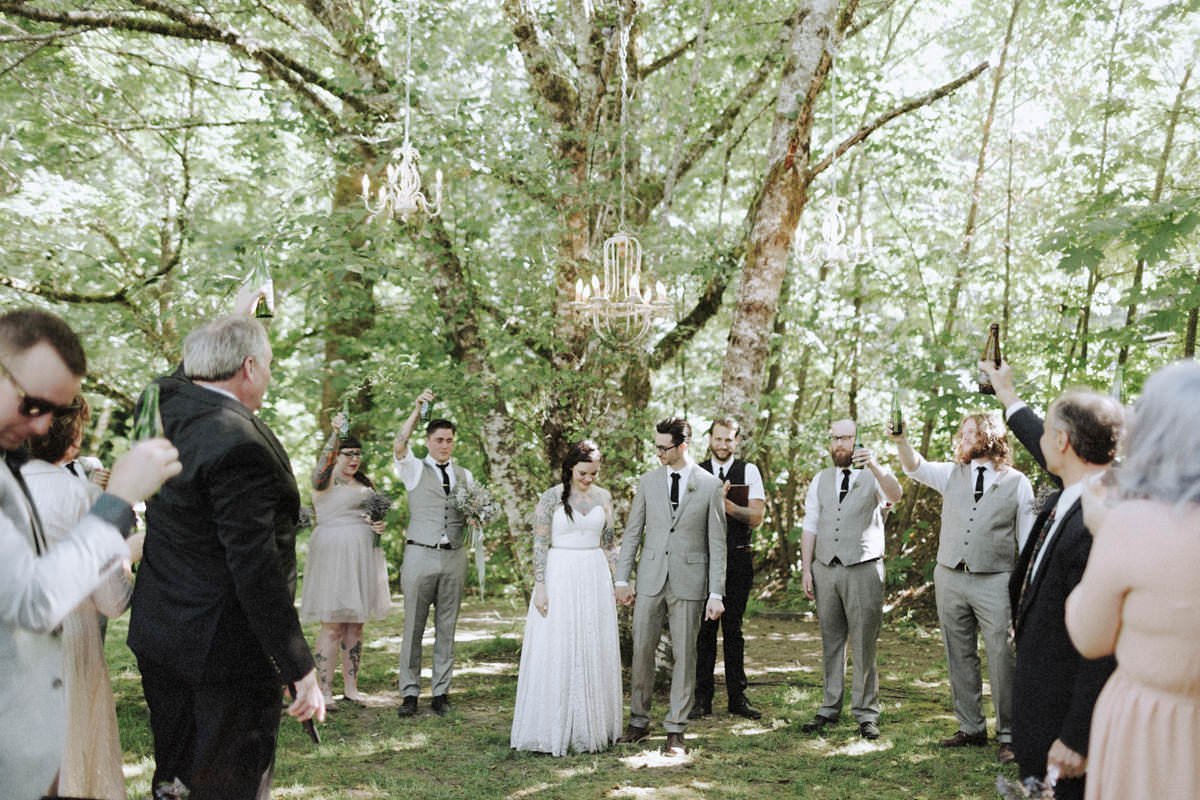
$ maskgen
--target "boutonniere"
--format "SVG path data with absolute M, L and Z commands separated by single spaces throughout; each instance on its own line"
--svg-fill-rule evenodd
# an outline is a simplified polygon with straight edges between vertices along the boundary
M 690 480 L 687 485 L 686 490 L 688 493 L 694 492 L 696 488 L 695 483 Z

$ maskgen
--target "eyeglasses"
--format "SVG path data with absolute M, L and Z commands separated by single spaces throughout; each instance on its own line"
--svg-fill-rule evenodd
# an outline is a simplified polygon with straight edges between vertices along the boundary
M 679 443 L 669 446 L 655 445 L 657 452 L 661 454 L 669 451 L 679 446 Z
M 359 458 L 362 454 L 362 450 L 339 450 L 340 455 L 350 458 Z
M 65 414 L 73 412 L 79 408 L 76 404 L 60 405 L 48 400 L 31 395 L 19 384 L 9 368 L 0 361 L 0 369 L 13 387 L 19 398 L 18 414 L 27 418 L 36 418 L 51 414 Z

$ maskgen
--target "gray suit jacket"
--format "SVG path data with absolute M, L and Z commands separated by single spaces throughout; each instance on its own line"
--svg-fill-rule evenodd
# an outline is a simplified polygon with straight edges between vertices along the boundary
M 617 581 L 628 581 L 637 562 L 637 590 L 639 594 L 656 595 L 663 591 L 668 582 L 676 597 L 687 600 L 706 600 L 710 594 L 723 595 L 726 569 L 726 534 L 722 482 L 698 466 L 693 467 L 686 486 L 682 487 L 678 508 L 673 514 L 669 499 L 668 468 L 661 466 L 641 476 L 623 534 L 616 574 Z
M 95 513 L 88 514 L 64 538 L 38 556 L 29 503 L 8 466 L 0 462 L 0 676 L 0 730 L 5 732 L 4 746 L 0 747 L 0 797 L 20 800 L 42 796 L 58 770 L 65 736 L 66 715 L 61 637 L 55 630 L 64 617 L 102 582 L 108 568 L 128 557 L 129 551 L 118 528 Z M 111 513 L 120 503 L 107 495 L 102 504 Z M 133 519 L 127 505 L 123 512 Z

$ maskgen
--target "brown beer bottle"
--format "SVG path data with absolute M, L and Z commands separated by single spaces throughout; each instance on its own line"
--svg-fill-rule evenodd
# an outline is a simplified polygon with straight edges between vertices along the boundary
M 998 323 L 992 323 L 989 327 L 989 332 L 981 356 L 980 361 L 992 361 L 997 368 L 1001 365 L 1000 334 L 1000 327 Z M 979 392 L 983 394 L 995 394 L 995 390 L 986 374 L 981 371 L 978 377 L 978 384 Z

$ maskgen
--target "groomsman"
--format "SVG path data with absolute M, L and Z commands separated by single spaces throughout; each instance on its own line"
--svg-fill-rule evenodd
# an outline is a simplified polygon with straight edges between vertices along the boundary
M 829 451 L 835 465 L 817 474 L 809 485 L 805 503 L 802 542 L 802 577 L 805 594 L 816 603 L 822 637 L 824 700 L 813 719 L 801 727 L 806 733 L 818 732 L 839 719 L 843 705 L 847 640 L 850 645 L 854 666 L 850 708 L 864 739 L 880 738 L 876 647 L 881 627 L 884 590 L 884 514 L 901 498 L 901 486 L 889 470 L 876 462 L 870 450 L 854 447 L 857 431 L 856 422 L 845 418 L 831 424 Z
M 663 750 L 668 755 L 685 753 L 684 733 L 694 698 L 696 669 L 696 643 L 701 616 L 716 621 L 724 611 L 723 601 L 726 560 L 724 493 L 719 479 L 697 467 L 688 454 L 692 426 L 682 418 L 669 418 L 657 424 L 654 439 L 660 467 L 642 475 L 627 520 L 617 565 L 614 595 L 622 605 L 634 604 L 630 716 L 629 726 L 617 742 L 632 743 L 647 739 L 655 670 L 655 654 L 664 622 L 669 621 L 674 660 L 669 711 L 664 724 L 668 734 Z M 636 561 L 637 569 L 636 590 L 629 582 Z
M 765 510 L 765 495 L 762 478 L 756 465 L 734 457 L 741 439 L 739 422 L 730 416 L 714 420 L 709 430 L 709 459 L 700 463 L 700 467 L 731 487 L 745 487 L 745 497 L 725 498 L 727 560 L 724 597 L 725 611 L 718 621 L 706 619 L 701 622 L 697 648 L 697 666 L 695 700 L 689 718 L 696 719 L 711 714 L 715 691 L 714 680 L 718 625 L 722 632 L 728 712 L 752 719 L 759 719 L 763 715 L 749 703 L 745 695 L 748 684 L 744 666 L 744 641 L 742 623 L 753 580 L 752 530 L 761 524 Z
M 1060 776 L 1054 788 L 1056 800 L 1081 800 L 1084 796 L 1090 726 L 1095 700 L 1117 664 L 1112 656 L 1094 660 L 1083 657 L 1073 646 L 1065 626 L 1065 599 L 1080 581 L 1090 553 L 1092 537 L 1084 523 L 1081 498 L 1085 482 L 1104 474 L 1113 460 L 1124 421 L 1121 404 L 1109 396 L 1082 390 L 1067 391 L 1051 403 L 1044 421 L 1016 395 L 1009 365 L 980 364 L 994 385 L 997 399 L 1004 404 L 1009 426 L 1038 463 L 1051 473 L 1062 490 L 1049 497 L 1019 558 L 1009 584 L 1016 648 L 1013 700 L 1013 742 L 1021 777 L 1043 778 L 1050 769 Z
M 1010 640 L 1011 610 L 1008 593 L 1009 578 L 1034 521 L 1032 485 L 1024 475 L 1012 467 L 1010 449 L 1002 424 L 992 414 L 967 415 L 957 431 L 954 462 L 929 462 L 916 453 L 903 435 L 893 435 L 905 474 L 943 494 L 937 563 L 934 573 L 937 611 L 945 645 L 954 708 L 960 729 L 939 743 L 944 747 L 987 746 L 988 738 L 982 707 L 981 680 L 977 638 L 982 633 L 987 653 L 991 693 L 997 721 L 998 761 L 1009 764 L 1016 759 L 1012 748 L 1011 718 L 1014 653 Z
M 474 482 L 470 472 L 452 460 L 457 427 L 448 419 L 434 419 L 425 426 L 427 456 L 419 460 L 409 447 L 409 440 L 424 408 L 435 399 L 428 388 L 418 396 L 394 443 L 394 468 L 407 490 L 410 518 L 401 574 L 401 586 L 404 597 L 404 618 L 399 667 L 399 686 L 403 699 L 397 715 L 408 718 L 417 712 L 423 637 L 431 605 L 435 607 L 435 637 L 432 673 L 432 711 L 441 717 L 450 711 L 448 692 L 452 676 L 454 636 L 464 588 L 467 563 L 465 517 L 452 500 L 455 488 Z

